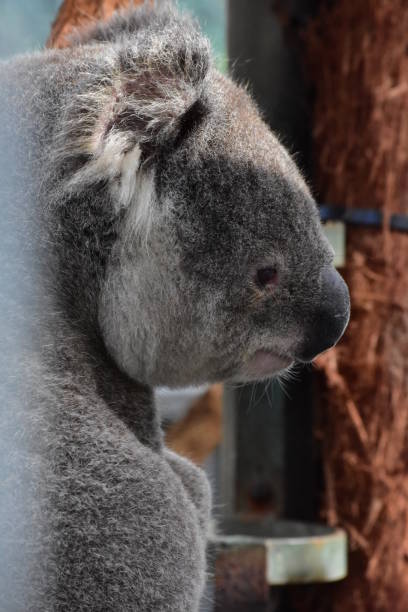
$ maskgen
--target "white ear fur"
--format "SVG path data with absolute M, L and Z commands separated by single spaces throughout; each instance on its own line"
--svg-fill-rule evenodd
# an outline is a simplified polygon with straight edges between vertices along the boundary
M 139 170 L 142 151 L 139 145 L 135 143 L 132 135 L 126 132 L 113 131 L 104 138 L 102 143 L 92 143 L 91 152 L 92 157 L 85 165 L 70 178 L 67 188 L 72 189 L 89 184 L 99 180 L 108 180 L 111 189 L 114 196 L 115 208 L 118 210 L 129 205 L 135 194 L 137 183 L 137 175 Z
M 157 213 L 157 208 L 155 204 L 155 183 L 154 170 L 150 169 L 145 171 L 141 170 L 135 175 L 133 195 L 131 197 L 131 203 L 128 209 L 123 236 L 123 246 L 125 247 L 136 237 L 141 238 L 146 244 L 154 218 Z
M 103 146 L 99 146 L 94 158 L 87 166 L 79 180 L 83 184 L 86 175 L 86 180 L 104 179 L 109 178 L 109 187 L 111 191 L 116 213 L 123 209 L 128 209 L 125 233 L 125 241 L 137 233 L 143 233 L 146 237 L 152 224 L 154 204 L 154 173 L 152 169 L 143 171 L 140 166 L 142 151 L 140 145 L 136 143 L 129 149 L 129 137 L 124 133 L 115 132 L 107 136 Z
M 140 166 L 142 151 L 140 146 L 136 142 L 129 150 L 129 138 L 126 138 L 126 134 L 114 133 L 105 138 L 105 145 L 98 150 L 98 155 L 90 166 L 94 180 L 100 172 L 100 178 L 110 176 L 110 186 L 116 213 L 125 207 L 128 211 L 125 233 L 125 241 L 137 233 L 147 237 L 152 223 L 154 208 L 154 171 L 151 169 L 143 171 Z
M 138 176 L 140 172 L 140 164 L 142 152 L 139 144 L 134 144 L 132 148 L 124 152 L 119 153 L 109 147 L 103 154 L 106 159 L 104 163 L 109 164 L 114 170 L 114 174 L 111 178 L 111 190 L 114 196 L 115 207 L 119 210 L 124 207 L 127 208 L 134 199 L 138 185 Z

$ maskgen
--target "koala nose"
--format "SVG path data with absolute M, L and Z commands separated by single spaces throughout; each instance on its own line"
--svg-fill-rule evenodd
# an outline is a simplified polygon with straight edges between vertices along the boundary
M 332 267 L 324 267 L 319 277 L 320 293 L 319 303 L 310 321 L 307 326 L 305 337 L 300 353 L 297 357 L 298 360 L 304 362 L 310 362 L 318 355 L 336 344 L 343 334 L 348 324 L 350 313 L 350 301 L 348 287 L 338 272 Z

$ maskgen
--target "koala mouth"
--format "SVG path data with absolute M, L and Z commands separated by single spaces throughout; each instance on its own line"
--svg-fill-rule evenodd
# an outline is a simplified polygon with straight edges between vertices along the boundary
M 287 368 L 293 363 L 293 359 L 287 356 L 280 355 L 268 350 L 260 349 L 253 354 L 245 365 L 244 372 L 247 379 L 252 380 L 259 380 L 270 377 Z

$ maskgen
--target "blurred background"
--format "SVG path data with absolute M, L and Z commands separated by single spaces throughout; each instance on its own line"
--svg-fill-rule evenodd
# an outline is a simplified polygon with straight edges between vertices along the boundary
M 288 380 L 231 388 L 188 389 L 172 392 L 162 389 L 156 391 L 169 446 L 206 468 L 213 486 L 215 524 L 209 555 L 211 577 L 203 604 L 203 612 L 405 612 L 408 607 L 408 95 L 408 7 L 403 0 L 179 0 L 180 7 L 193 13 L 212 42 L 218 67 L 249 87 L 265 118 L 297 160 L 319 204 L 325 230 L 336 251 L 336 262 L 351 289 L 352 319 L 343 341 L 309 368 L 297 369 Z M 40 48 L 46 43 L 62 2 L 58 0 L 0 0 L 0 58 Z M 89 0 L 89 16 L 81 12 L 80 22 L 109 15 L 109 10 L 94 8 L 129 4 L 124 0 Z M 54 24 L 52 44 L 61 46 L 70 27 L 69 18 Z
M 52 23 L 63 0 L 0 0 L 1 15 L 0 26 L 0 54 L 1 58 L 7 58 L 17 53 L 39 49 L 44 45 L 50 34 Z M 225 0 L 180 0 L 179 4 L 182 8 L 191 12 L 199 19 L 201 26 L 210 39 L 220 65 L 226 66 L 226 5 Z

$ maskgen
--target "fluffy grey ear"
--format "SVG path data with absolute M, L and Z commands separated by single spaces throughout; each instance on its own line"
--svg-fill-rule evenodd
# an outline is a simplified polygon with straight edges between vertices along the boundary
M 69 187 L 105 179 L 130 184 L 126 177 L 134 176 L 143 161 L 153 157 L 162 146 L 176 144 L 201 120 L 206 111 L 206 104 L 203 94 L 203 86 L 210 64 L 209 46 L 207 40 L 198 33 L 190 23 L 190 30 L 179 30 L 180 22 L 164 31 L 149 31 L 146 35 L 137 37 L 132 44 L 124 40 L 120 45 L 109 47 L 110 57 L 105 58 L 107 63 L 93 74 L 92 68 L 88 67 L 78 95 L 70 106 L 70 111 L 63 135 L 62 148 L 68 142 L 73 156 L 80 160 L 71 176 Z M 128 186 L 122 195 L 126 200 L 131 197 Z
M 184 41 L 179 42 L 169 41 L 166 45 L 159 39 L 155 41 L 158 46 L 155 53 L 150 52 L 142 61 L 135 63 L 131 48 L 122 51 L 119 58 L 120 72 L 123 76 L 120 93 L 121 101 L 117 99 L 116 107 L 113 111 L 107 128 L 110 132 L 115 131 L 131 134 L 140 146 L 145 158 L 152 154 L 158 146 L 180 136 L 180 131 L 186 122 L 186 116 L 196 120 L 202 117 L 205 105 L 203 98 L 202 86 L 209 67 L 209 57 L 207 45 L 198 44 L 202 39 L 192 44 L 188 44 Z

